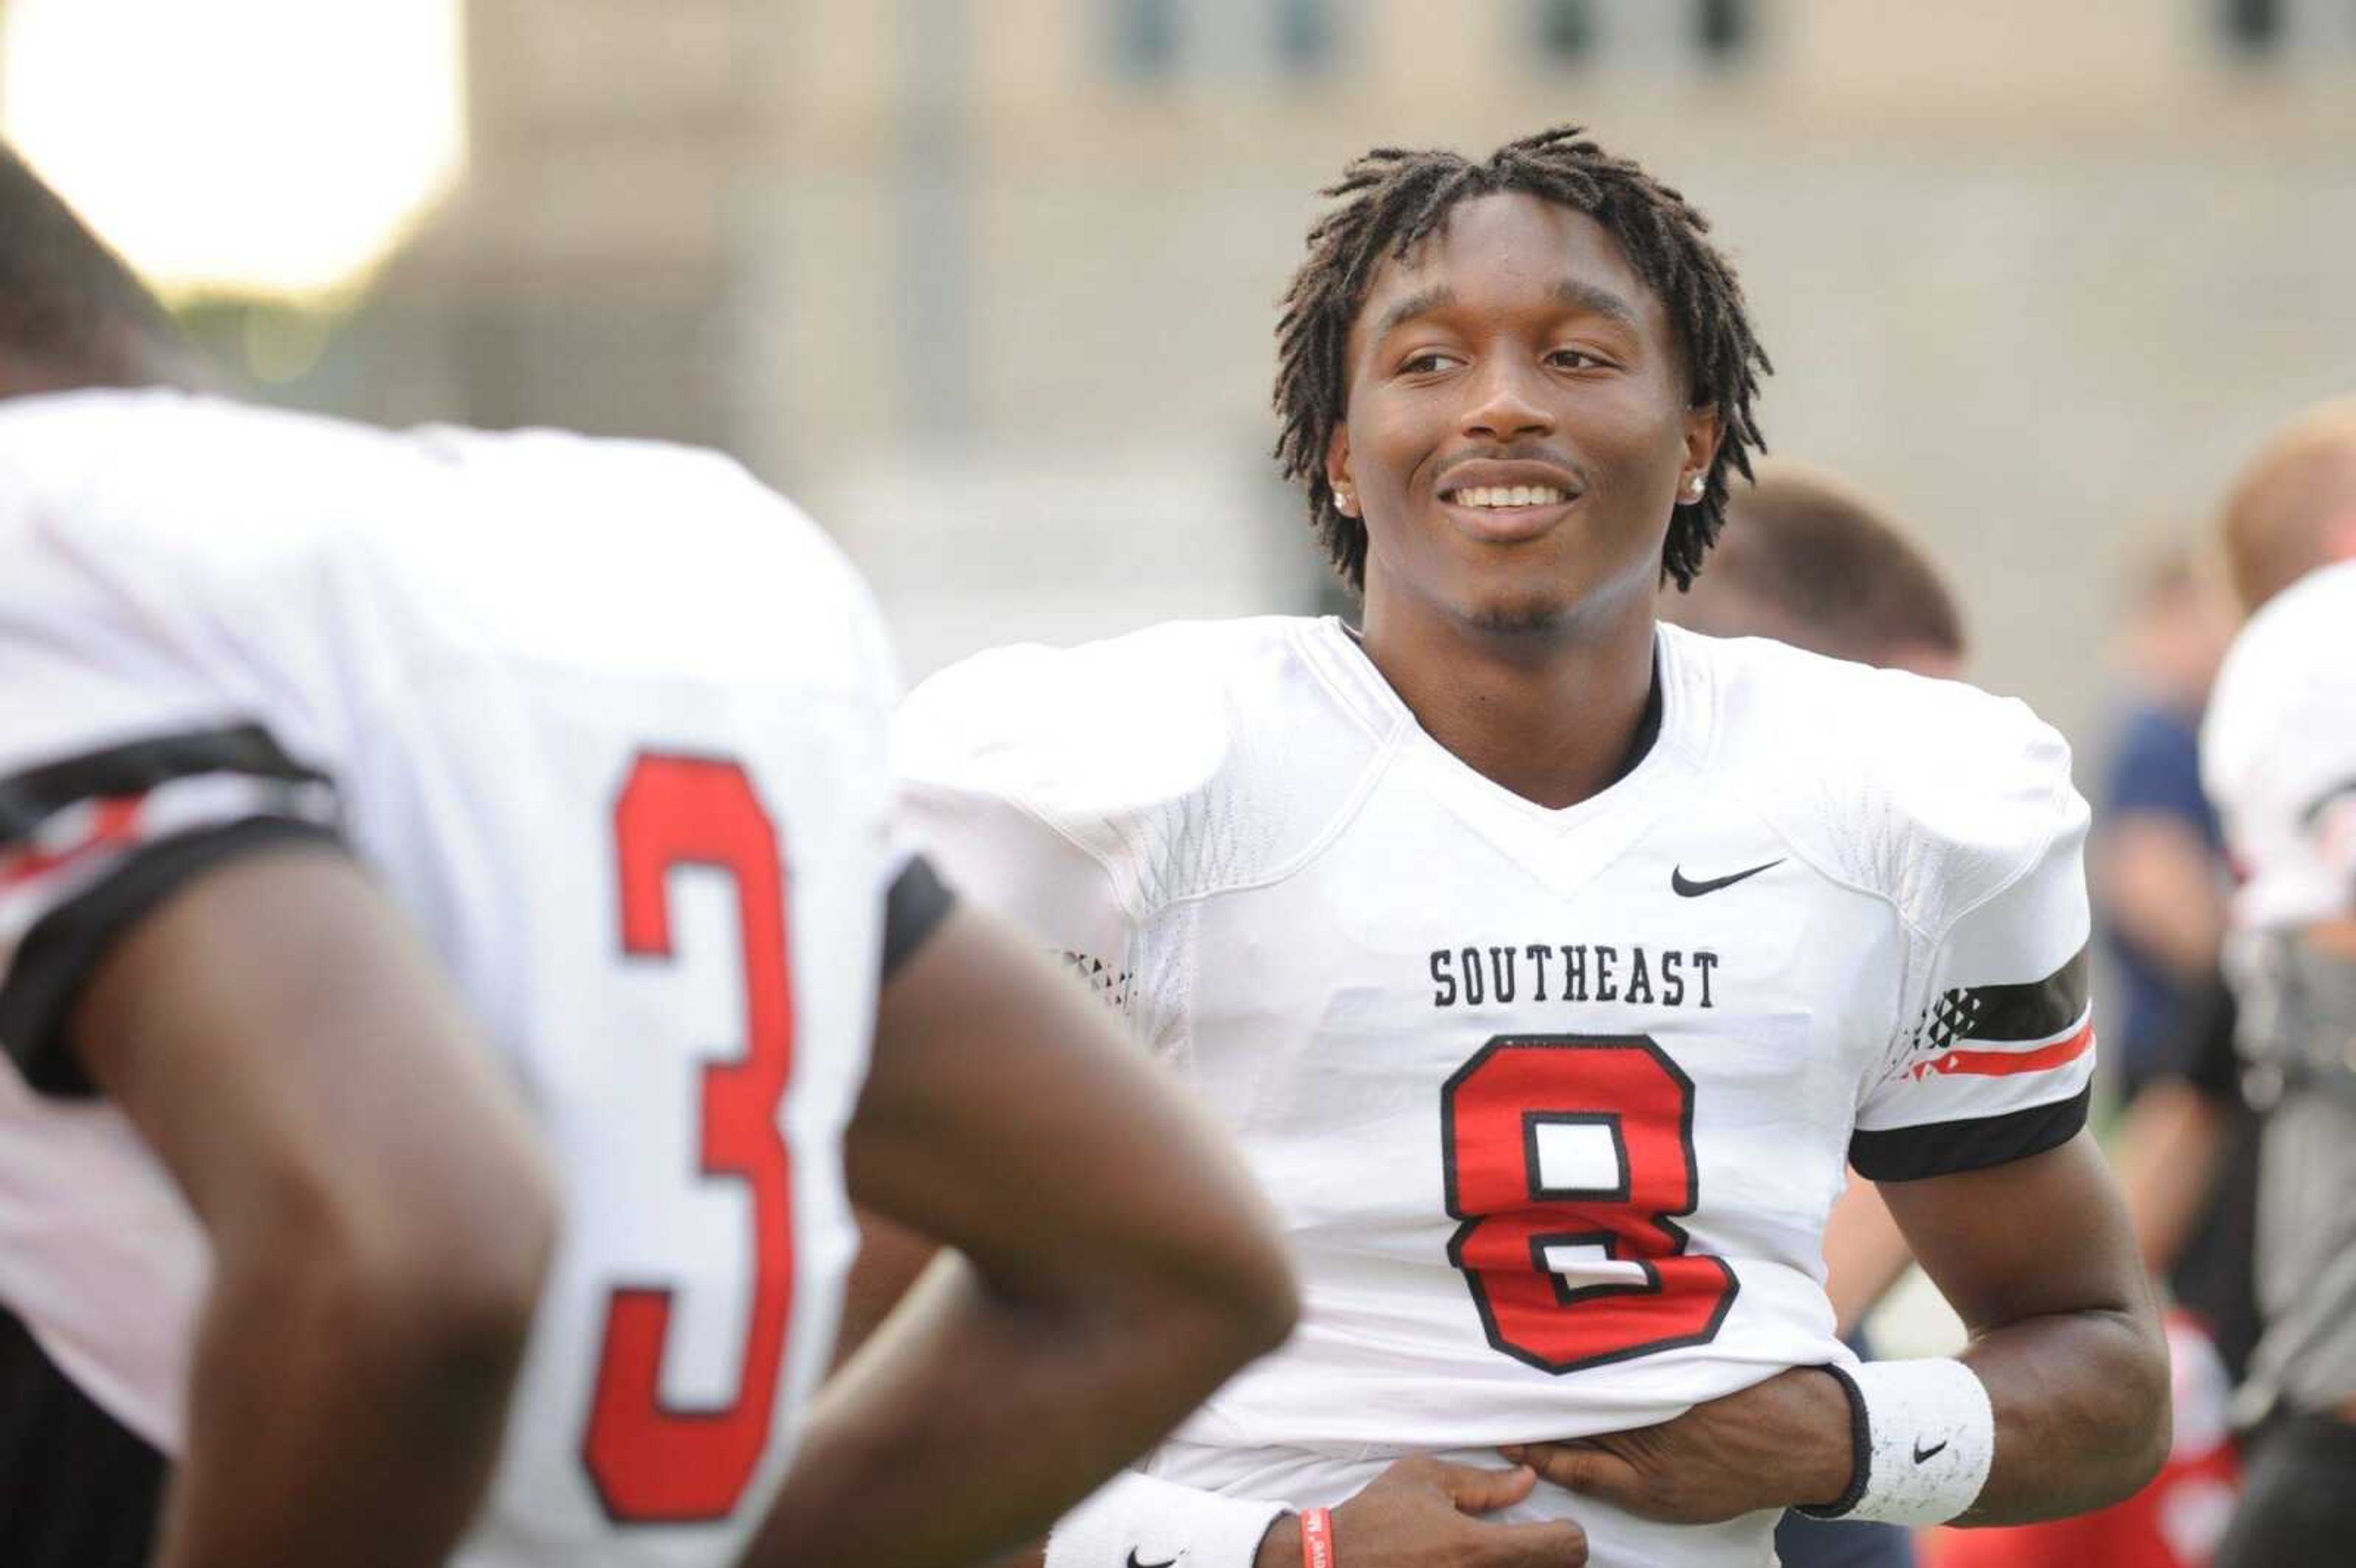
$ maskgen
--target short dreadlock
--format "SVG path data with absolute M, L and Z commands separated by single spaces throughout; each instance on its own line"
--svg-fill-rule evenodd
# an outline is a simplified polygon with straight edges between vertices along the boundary
M 1339 573 L 1362 592 L 1367 542 L 1365 524 L 1337 510 L 1324 467 L 1333 432 L 1346 416 L 1349 336 L 1380 262 L 1404 256 L 1439 229 L 1460 202 L 1501 191 L 1527 193 L 1590 215 L 1615 236 L 1638 274 L 1665 304 L 1680 336 L 1695 407 L 1715 407 L 1724 432 L 1699 501 L 1676 506 L 1662 555 L 1663 576 L 1688 587 L 1723 526 L 1729 469 L 1751 475 L 1750 453 L 1765 447 L 1751 408 L 1760 378 L 1772 368 L 1754 335 L 1736 273 L 1707 237 L 1708 222 L 1676 192 L 1585 137 L 1581 127 L 1559 126 L 1507 144 L 1480 165 L 1447 151 L 1376 148 L 1354 161 L 1324 197 L 1351 198 L 1316 221 L 1307 236 L 1308 254 L 1283 295 L 1274 402 L 1283 425 L 1275 453 L 1286 476 L 1303 482 L 1313 526 Z

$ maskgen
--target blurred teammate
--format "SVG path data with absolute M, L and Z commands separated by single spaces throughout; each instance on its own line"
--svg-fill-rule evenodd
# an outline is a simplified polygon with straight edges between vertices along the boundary
M 2346 1562 L 2356 1529 L 2356 1067 L 2347 1045 L 2356 1035 L 2356 400 L 2313 411 L 2272 442 L 2243 476 L 2228 504 L 2224 533 L 2234 582 L 2254 615 L 2228 654 L 2202 732 L 2202 771 L 2243 881 L 2233 900 L 2228 954 L 2246 1083 L 2262 1115 L 2256 1259 L 2262 1332 L 2243 1396 L 2245 1413 L 2265 1417 L 2253 1440 L 2243 1502 L 2216 1556 L 2219 1568 L 2306 1568 Z
M 1766 636 L 1827 656 L 1942 678 L 1957 677 L 1967 655 L 1964 620 L 1951 591 L 1934 564 L 1883 509 L 1831 475 L 1786 462 L 1762 462 L 1753 483 L 1730 489 L 1726 503 L 1728 528 L 1709 553 L 1708 570 L 1681 592 L 1664 592 L 1660 607 L 1663 619 L 1716 637 Z
M 1241 1176 L 1046 966 L 893 846 L 886 648 L 860 582 L 811 524 L 721 456 L 669 446 L 442 430 L 401 436 L 151 388 L 186 368 L 155 303 L 16 159 L 0 158 L 0 1556 L 13 1568 L 314 1565 L 955 1563 L 1035 1530 L 1287 1325 L 1288 1281 Z M 962 1248 L 821 1396 L 850 1235 L 843 1164 L 862 1200 Z
M 2159 1072 L 2161 1060 L 2186 1011 L 2214 980 L 2225 905 L 2218 827 L 2199 780 L 2198 728 L 2212 681 L 2238 620 L 2224 585 L 2195 558 L 2178 550 L 2144 573 L 2123 637 L 2128 686 L 2116 722 L 2118 733 L 2090 855 L 2094 900 L 2119 980 L 2125 1016 L 2106 1047 L 2122 1102 L 2134 1100 Z
M 1167 625 L 1079 650 L 1004 649 L 945 672 L 911 696 L 901 726 L 916 813 L 959 879 L 1064 949 L 1238 1132 L 1283 1221 L 1306 1286 L 1302 1332 L 1055 1531 L 1048 1564 L 1533 1563 L 1762 1565 L 1784 1506 L 1901 1522 L 2014 1518 L 2095 1506 L 2140 1484 L 2165 1447 L 2165 1371 L 2146 1286 L 2108 1179 L 2082 1129 L 2093 1059 L 2083 984 L 2083 808 L 2060 740 L 2021 709 L 1958 686 L 1655 625 L 1655 588 L 1698 570 L 1751 449 L 1758 351 L 1736 281 L 1683 198 L 1569 131 L 1515 142 L 1484 161 L 1387 149 L 1353 164 L 1291 285 L 1280 334 L 1280 461 L 1302 483 L 1333 564 L 1365 595 L 1363 633 L 1327 619 Z M 1884 1187 L 1916 1253 L 1975 1330 L 1965 1360 L 1854 1366 L 1823 1291 L 1822 1226 L 1851 1162 Z

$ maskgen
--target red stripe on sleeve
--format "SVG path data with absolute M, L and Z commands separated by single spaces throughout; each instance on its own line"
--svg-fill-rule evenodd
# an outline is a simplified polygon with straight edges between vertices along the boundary
M 1969 1050 L 1954 1050 L 1912 1068 L 1912 1074 L 1917 1081 L 1934 1073 L 2003 1076 L 2050 1070 L 2073 1061 L 2094 1046 L 2096 1038 L 2091 1014 L 2075 1032 L 2061 1040 L 2025 1052 Z
M 108 846 L 128 844 L 136 838 L 138 817 L 145 795 L 127 795 L 102 799 L 92 803 L 87 827 L 77 837 L 56 848 L 23 849 L 13 855 L 0 855 L 0 891 L 21 886 L 60 868 L 91 851 Z

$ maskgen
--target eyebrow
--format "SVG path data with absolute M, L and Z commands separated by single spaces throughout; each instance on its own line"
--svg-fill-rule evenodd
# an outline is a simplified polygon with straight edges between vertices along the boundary
M 1407 321 L 1453 305 L 1457 300 L 1456 292 L 1445 285 L 1435 285 L 1419 290 L 1397 303 L 1385 312 L 1377 325 L 1375 336 L 1378 340 Z
M 1632 329 L 1638 329 L 1641 325 L 1636 309 L 1622 296 L 1601 286 L 1576 279 L 1566 279 L 1556 284 L 1555 296 L 1558 302 L 1572 308 L 1609 317 Z
M 1570 308 L 1603 316 L 1636 331 L 1642 327 L 1636 308 L 1624 298 L 1603 286 L 1569 277 L 1557 283 L 1553 292 L 1557 302 Z M 1456 304 L 1456 292 L 1443 284 L 1421 289 L 1397 302 L 1382 315 L 1375 332 L 1376 341 L 1408 321 Z

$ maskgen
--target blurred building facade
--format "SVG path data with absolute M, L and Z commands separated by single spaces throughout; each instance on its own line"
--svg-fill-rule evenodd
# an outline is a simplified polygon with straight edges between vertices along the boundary
M 1267 463 L 1273 309 L 1324 182 L 1375 144 L 1489 146 L 1551 122 L 1582 122 L 1694 197 L 1736 258 L 1777 368 L 1763 410 L 1775 450 L 1846 472 L 1919 525 L 1964 586 L 1983 680 L 2077 730 L 2090 716 L 2118 569 L 2161 530 L 2196 526 L 2241 453 L 2287 411 L 2356 382 L 2356 2 L 2341 0 L 1990 0 L 1965 7 L 1831 0 L 472 0 L 468 27 L 472 164 L 466 185 L 291 396 L 385 419 L 539 422 L 708 442 L 734 450 L 833 527 L 877 581 L 915 674 L 991 641 L 1090 636 L 1162 616 L 1307 608 L 1325 589 L 1299 508 Z

